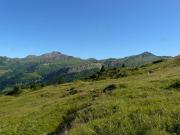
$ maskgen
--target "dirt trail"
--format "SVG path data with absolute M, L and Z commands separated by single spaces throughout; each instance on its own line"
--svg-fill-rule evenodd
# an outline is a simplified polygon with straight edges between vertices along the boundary
M 83 105 L 82 107 L 76 110 L 69 110 L 71 111 L 67 112 L 67 115 L 63 117 L 63 122 L 59 124 L 59 125 L 54 132 L 46 134 L 47 135 L 66 135 L 73 126 L 75 120 L 77 116 L 77 112 L 81 110 L 91 106 L 92 105 L 88 103 L 88 104 Z

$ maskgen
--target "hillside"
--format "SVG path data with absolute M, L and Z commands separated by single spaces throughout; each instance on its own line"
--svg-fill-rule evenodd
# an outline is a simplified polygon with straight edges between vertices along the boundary
M 16 58 L 0 57 L 0 91 L 12 91 L 16 87 L 25 88 L 29 88 L 35 85 L 46 85 L 58 83 L 63 83 L 70 82 L 86 78 L 93 75 L 100 70 L 102 66 L 109 68 L 120 67 L 124 66 L 131 67 L 138 67 L 143 65 L 161 59 L 168 58 L 170 57 L 157 56 L 151 53 L 147 52 L 141 54 L 128 57 L 120 59 L 107 59 L 103 60 L 89 59 L 86 60 L 63 54 L 59 52 L 53 52 L 45 54 L 39 56 L 31 55 L 24 58 Z
M 87 70 L 96 70 L 102 68 L 98 65 L 93 63 L 88 62 L 88 61 L 77 58 L 70 56 L 65 55 L 59 52 L 52 52 L 50 53 L 44 54 L 40 56 L 36 56 L 32 55 L 25 58 L 20 59 L 16 59 L 4 57 L 1 58 L 0 66 L 1 70 L 0 79 L 0 90 L 9 90 L 13 88 L 14 86 L 23 87 L 28 87 L 35 84 L 44 83 L 43 81 L 46 79 L 49 80 L 47 77 L 54 73 L 67 68 L 71 71 L 70 74 L 73 73 L 81 72 Z M 58 74 L 58 77 L 56 81 L 57 83 L 59 78 L 59 77 L 63 74 Z M 72 80 L 75 80 L 80 78 L 72 78 Z M 69 72 L 65 73 L 69 75 Z
M 10 96 L 0 95 L 0 134 L 3 135 L 180 135 L 180 58 L 177 57 L 166 60 L 158 61 L 137 68 L 127 67 L 102 70 L 98 77 L 90 78 L 85 81 L 79 81 L 58 85 L 52 85 L 34 90 L 27 89 L 19 93 L 14 94 Z M 126 71 L 126 76 L 112 76 Z
M 149 52 L 145 52 L 141 54 L 140 54 L 127 57 L 120 59 L 114 59 L 114 58 L 102 60 L 101 62 L 105 65 L 105 67 L 111 68 L 118 67 L 122 67 L 120 66 L 124 65 L 128 67 L 137 67 L 141 66 L 145 64 L 147 64 L 160 59 L 165 59 L 170 58 L 172 57 L 162 56 L 157 56 Z

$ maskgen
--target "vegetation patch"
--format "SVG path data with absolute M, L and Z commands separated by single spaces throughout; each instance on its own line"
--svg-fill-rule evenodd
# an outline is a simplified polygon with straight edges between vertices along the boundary
M 21 91 L 19 87 L 15 87 L 11 90 L 7 91 L 4 92 L 6 96 L 17 96 L 22 93 L 22 89 Z
M 92 96 L 92 100 L 95 100 L 100 96 L 99 93 L 94 90 L 90 92 Z
M 46 134 L 49 135 L 64 135 L 67 131 L 68 133 L 68 131 L 72 126 L 74 119 L 75 121 L 77 110 L 73 110 L 73 109 L 69 111 L 68 111 L 66 115 L 64 116 L 62 121 L 58 127 L 54 132 Z
M 40 94 L 40 97 L 48 98 L 53 96 L 53 94 L 49 92 L 45 92 L 45 93 Z
M 74 88 L 71 88 L 67 90 L 69 94 L 70 95 L 74 95 L 78 93 L 78 90 Z
M 168 87 L 168 89 L 175 89 L 180 90 L 180 80 L 179 80 L 175 82 Z
M 69 110 L 67 112 L 63 117 L 62 119 L 63 119 L 61 123 L 59 125 L 54 132 L 49 133 L 46 135 L 66 135 L 73 126 L 74 124 L 74 122 L 78 115 L 78 112 L 87 108 L 91 106 L 91 105 L 90 103 L 86 103 L 81 106 L 79 107 L 72 108 Z
M 164 59 L 160 59 L 160 60 L 153 61 L 152 64 L 156 64 L 161 63 L 167 60 Z
M 127 88 L 126 84 L 121 83 L 121 84 L 118 85 L 119 88 Z

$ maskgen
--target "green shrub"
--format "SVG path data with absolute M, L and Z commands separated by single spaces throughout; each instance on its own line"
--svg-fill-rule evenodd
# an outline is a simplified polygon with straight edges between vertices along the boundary
M 78 90 L 74 88 L 70 88 L 72 89 L 67 90 L 70 95 L 74 95 L 78 93 Z
M 180 80 L 179 80 L 175 82 L 168 87 L 168 89 L 172 89 L 170 88 L 175 89 L 176 89 L 180 90 Z
M 19 87 L 15 86 L 12 90 L 8 91 L 5 92 L 5 95 L 9 96 L 13 96 L 18 95 L 22 92 Z
M 118 87 L 114 84 L 109 84 L 111 85 L 106 86 L 103 91 L 105 93 L 113 93 L 111 92 L 117 88 Z

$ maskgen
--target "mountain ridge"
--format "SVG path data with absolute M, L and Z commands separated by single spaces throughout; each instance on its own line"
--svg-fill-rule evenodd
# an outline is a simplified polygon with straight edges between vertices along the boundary
M 23 57 L 14 57 L 4 56 L 0 56 L 0 58 L 16 59 L 22 59 L 29 58 L 33 57 L 31 58 L 36 57 L 40 57 L 50 55 L 54 56 L 52 55 L 64 55 L 69 57 L 73 57 L 73 56 L 66 54 L 65 54 L 60 51 L 51 51 L 49 52 L 43 53 L 38 55 L 34 54 L 30 54 Z M 113 57 L 99 59 L 91 57 L 89 58 L 82 58 L 74 56 L 75 58 L 79 58 L 84 60 L 93 59 L 98 60 L 99 62 L 99 60 L 114 59 L 120 59 L 131 56 L 135 56 L 136 54 L 133 55 L 132 55 L 121 57 L 115 57 L 117 58 Z M 158 56 L 160 55 L 155 55 L 155 54 L 149 51 L 144 51 L 144 52 L 137 54 L 139 55 L 151 55 Z M 166 55 L 169 57 L 173 57 L 174 56 L 170 56 Z
M 98 60 L 93 58 L 87 59 L 83 59 L 67 55 L 60 52 L 54 51 L 52 52 L 46 53 L 38 56 L 34 55 L 28 55 L 27 57 L 23 58 L 16 58 L 0 57 L 0 91 L 11 88 L 11 89 L 18 84 L 24 85 L 29 87 L 29 86 L 35 84 L 33 83 L 39 82 L 44 83 L 49 81 L 55 83 L 59 82 L 59 80 L 65 80 L 62 82 L 68 82 L 77 80 L 85 78 L 92 75 L 101 70 L 102 65 L 106 68 L 127 67 L 139 67 L 145 64 L 147 64 L 157 60 L 171 58 L 167 56 L 157 56 L 149 52 L 145 52 L 140 54 L 118 59 L 117 58 L 113 58 L 101 60 Z M 50 79 L 54 77 L 54 80 Z M 25 86 L 21 86 L 19 87 L 23 87 Z

